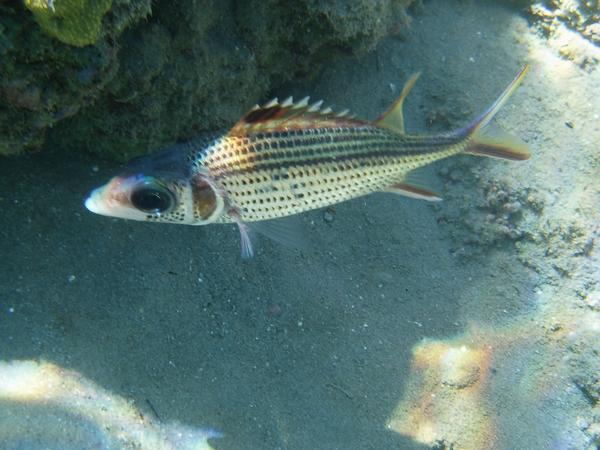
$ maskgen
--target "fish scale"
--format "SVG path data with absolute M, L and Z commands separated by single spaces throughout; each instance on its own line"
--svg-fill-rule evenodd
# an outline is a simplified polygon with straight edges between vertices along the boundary
M 202 152 L 198 166 L 208 170 L 225 191 L 231 205 L 238 212 L 241 219 L 247 222 L 267 220 L 294 214 L 351 199 L 365 194 L 383 189 L 401 179 L 409 171 L 432 162 L 461 152 L 467 144 L 463 136 L 431 136 L 399 135 L 388 130 L 369 126 L 360 128 L 340 127 L 265 133 L 243 137 L 223 137 Z M 232 222 L 237 220 L 224 213 L 218 222 Z

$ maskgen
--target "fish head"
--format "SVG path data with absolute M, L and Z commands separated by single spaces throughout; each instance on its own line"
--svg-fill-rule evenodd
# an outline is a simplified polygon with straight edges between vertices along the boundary
M 106 184 L 94 190 L 85 201 L 86 208 L 92 212 L 107 216 L 140 221 L 187 223 L 185 198 L 189 189 L 185 180 L 176 180 L 142 174 L 119 176 L 114 177 Z
M 213 222 L 218 218 L 223 210 L 223 198 L 219 194 L 219 190 L 211 180 L 201 169 L 192 174 L 189 155 L 175 150 L 171 150 L 136 158 L 126 165 L 121 172 L 112 178 L 104 185 L 93 190 L 85 202 L 85 207 L 91 212 L 106 216 L 141 221 L 201 225 Z

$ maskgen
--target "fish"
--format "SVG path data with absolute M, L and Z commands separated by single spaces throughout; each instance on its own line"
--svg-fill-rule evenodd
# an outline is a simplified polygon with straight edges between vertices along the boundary
M 256 105 L 226 132 L 212 134 L 134 159 L 104 185 L 92 191 L 84 206 L 93 213 L 132 220 L 193 225 L 236 223 L 239 229 L 243 257 L 248 258 L 254 254 L 250 231 L 268 224 L 276 224 L 281 218 L 324 207 L 376 192 L 389 192 L 428 201 L 442 200 L 437 193 L 417 181 L 414 175 L 419 168 L 455 155 L 468 154 L 517 161 L 529 159 L 530 151 L 526 143 L 491 124 L 492 119 L 521 83 L 530 68 L 525 64 L 492 105 L 468 125 L 455 130 L 436 134 L 408 134 L 404 127 L 403 103 L 420 75 L 414 73 L 405 84 L 398 98 L 387 111 L 373 121 L 358 119 L 346 110 L 337 113 L 319 101 L 311 104 L 307 97 L 295 103 L 291 97 L 281 102 L 276 98 L 261 106 Z

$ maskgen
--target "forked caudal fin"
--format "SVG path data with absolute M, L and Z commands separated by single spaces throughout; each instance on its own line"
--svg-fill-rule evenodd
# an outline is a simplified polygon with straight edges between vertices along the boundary
M 470 137 L 470 144 L 465 153 L 511 160 L 525 160 L 530 157 L 530 153 L 528 145 L 517 137 L 509 134 L 497 127 L 489 125 L 492 119 L 520 84 L 529 69 L 529 65 L 525 65 L 495 102 L 479 117 L 471 124 L 461 131 Z

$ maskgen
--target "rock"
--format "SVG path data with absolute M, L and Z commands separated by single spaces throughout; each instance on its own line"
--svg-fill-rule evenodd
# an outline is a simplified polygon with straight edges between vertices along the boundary
M 204 131 L 229 127 L 253 104 L 265 98 L 267 92 L 275 86 L 298 77 L 312 77 L 337 53 L 359 54 L 372 49 L 381 38 L 408 26 L 406 9 L 416 0 L 355 0 L 338 3 L 320 0 L 305 0 L 289 3 L 259 0 L 240 2 L 120 0 L 55 0 L 50 2 L 27 0 L 0 7 L 3 18 L 0 28 L 0 92 L 12 89 L 15 95 L 0 97 L 0 155 L 40 149 L 44 144 L 69 151 L 83 151 L 118 160 L 153 151 L 168 143 L 192 138 Z M 17 39 L 27 34 L 28 40 Z
M 118 64 L 118 48 L 116 43 L 123 30 L 149 14 L 151 0 L 67 0 L 39 1 L 27 0 L 0 6 L 2 21 L 0 26 L 0 93 L 0 155 L 21 153 L 26 150 L 36 150 L 42 147 L 46 141 L 48 130 L 64 119 L 76 115 L 86 107 L 90 106 L 117 72 Z
M 102 35 L 102 19 L 112 6 L 112 0 L 64 0 L 46 1 L 24 0 L 25 7 L 32 11 L 37 22 L 44 32 L 64 43 L 80 47 L 96 43 Z

